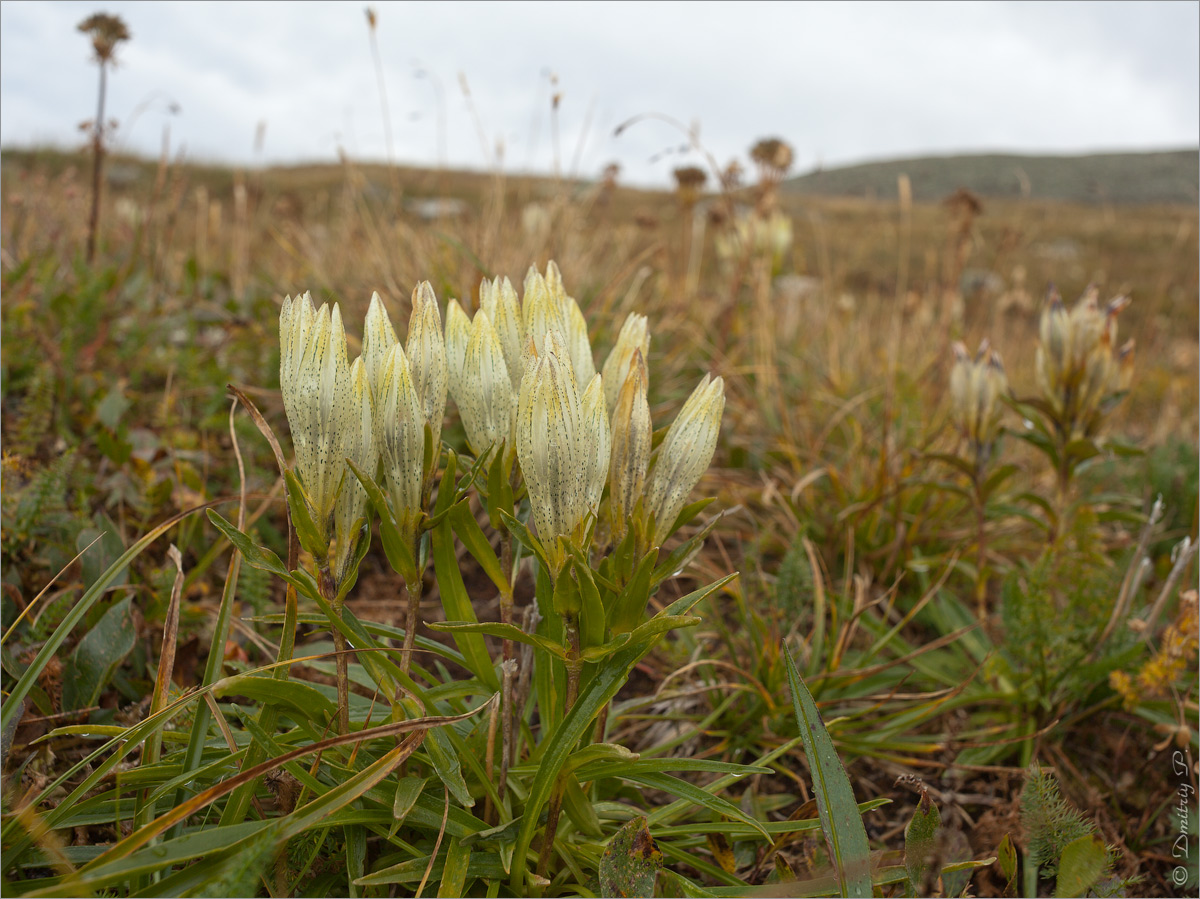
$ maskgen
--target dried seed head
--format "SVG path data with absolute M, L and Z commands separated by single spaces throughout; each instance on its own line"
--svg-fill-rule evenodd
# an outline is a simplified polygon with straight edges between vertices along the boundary
M 690 189 L 695 190 L 701 189 L 707 180 L 707 174 L 703 169 L 693 166 L 687 166 L 674 169 L 673 174 L 676 180 L 678 187 L 682 190 Z
M 103 13 L 95 13 L 78 24 L 77 30 L 91 37 L 96 61 L 104 65 L 114 62 L 114 56 L 117 45 L 130 39 L 131 35 L 123 20 L 119 16 Z
M 779 138 L 766 138 L 758 141 L 752 148 L 750 152 L 751 159 L 763 169 L 766 174 L 777 179 L 786 173 L 792 166 L 794 159 L 794 151 L 790 144 Z

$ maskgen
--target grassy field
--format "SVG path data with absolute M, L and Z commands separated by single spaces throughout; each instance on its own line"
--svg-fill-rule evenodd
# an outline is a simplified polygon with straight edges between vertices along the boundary
M 109 161 L 96 260 L 85 264 L 90 158 L 62 153 L 5 151 L 2 162 L 4 775 L 2 839 L 4 895 L 870 895 L 1194 895 L 1197 887 L 1197 466 L 1200 225 L 1195 204 L 1121 205 L 972 197 L 882 201 L 799 195 L 771 177 L 725 193 L 643 192 L 621 186 L 353 164 L 245 172 L 125 158 Z M 280 381 L 279 316 L 285 294 L 340 304 L 353 360 L 374 290 L 404 337 L 415 285 L 430 281 L 445 323 L 451 297 L 474 314 L 482 279 L 506 275 L 521 294 L 526 270 L 553 260 L 582 311 L 598 371 L 630 312 L 648 316 L 648 407 L 655 431 L 666 429 L 704 374 L 723 378 L 724 408 L 715 454 L 675 534 L 653 550 L 643 626 L 615 627 L 611 605 L 634 588 L 640 558 L 602 532 L 554 581 L 518 478 L 477 470 L 453 399 L 428 465 L 427 530 L 407 576 L 378 520 L 341 614 L 321 585 L 277 459 L 245 407 L 252 401 L 292 458 Z M 1132 382 L 1083 433 L 1060 437 L 1038 376 L 1039 323 L 1050 284 L 1072 305 L 1093 284 L 1102 302 L 1127 294 L 1114 345 L 1135 338 Z M 955 340 L 973 350 L 985 337 L 1002 357 L 1008 388 L 988 395 L 999 438 L 972 444 L 951 388 Z M 519 663 L 511 768 L 494 703 L 510 652 Z M 590 588 L 608 611 L 590 643 L 571 630 L 586 620 Z M 413 668 L 404 661 L 406 595 L 420 602 Z M 497 625 L 505 615 L 504 569 L 521 635 Z M 479 625 L 448 632 L 428 625 L 473 617 Z

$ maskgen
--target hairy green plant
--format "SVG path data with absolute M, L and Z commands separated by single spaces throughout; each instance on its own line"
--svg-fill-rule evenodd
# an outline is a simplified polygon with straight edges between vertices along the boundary
M 1040 878 L 1056 879 L 1055 897 L 1126 895 L 1137 879 L 1114 879 L 1109 874 L 1119 855 L 1113 847 L 1105 845 L 1096 832 L 1096 825 L 1088 820 L 1062 796 L 1056 777 L 1035 765 L 1029 769 L 1021 796 L 1020 815 L 1025 834 L 1026 850 L 1024 888 L 1036 892 Z
M 1034 765 L 1029 772 L 1021 796 L 1021 820 L 1026 832 L 1027 861 L 1038 871 L 1052 877 L 1056 872 L 1065 847 L 1081 837 L 1095 833 L 1095 825 L 1085 819 L 1083 815 L 1062 797 L 1056 777 Z

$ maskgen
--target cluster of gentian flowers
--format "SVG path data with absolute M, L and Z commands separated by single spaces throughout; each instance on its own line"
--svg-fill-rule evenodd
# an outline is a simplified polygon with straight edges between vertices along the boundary
M 1132 377 L 1135 342 L 1131 339 L 1117 348 L 1117 316 L 1131 301 L 1126 295 L 1113 298 L 1102 312 L 1098 300 L 1098 291 L 1093 287 L 1088 289 L 1069 312 L 1057 292 L 1052 292 L 1041 318 L 1036 366 L 1038 379 L 1044 396 L 1054 410 L 1056 420 L 1068 440 L 1094 437 L 1104 416 L 1129 387 Z
M 1101 310 L 1097 289 L 1090 287 L 1069 312 L 1057 291 L 1051 290 L 1040 318 L 1035 372 L 1041 392 L 1041 407 L 1062 442 L 1096 438 L 1104 417 L 1129 388 L 1133 373 L 1134 340 L 1117 347 L 1117 315 L 1131 302 L 1127 296 L 1115 297 Z M 958 430 L 968 443 L 979 466 L 986 464 L 1000 429 L 1003 396 L 1009 393 L 1008 379 L 999 356 L 984 340 L 973 357 L 960 341 L 952 346 L 955 359 L 950 378 L 951 411 Z
M 507 277 L 481 283 L 479 309 L 471 320 L 456 300 L 449 300 L 444 336 L 436 297 L 428 281 L 414 289 L 407 341 L 401 346 L 380 296 L 374 294 L 366 320 L 361 356 L 351 364 L 338 305 L 315 308 L 309 294 L 284 301 L 281 317 L 281 387 L 296 454 L 296 473 L 321 544 L 313 552 L 319 567 L 328 566 L 337 583 L 345 576 L 363 525 L 367 494 L 345 462 L 374 477 L 381 468 L 391 512 L 402 536 L 414 546 L 437 460 L 447 392 L 458 406 L 470 448 L 477 455 L 502 451 L 507 472 L 516 461 L 527 488 L 533 524 L 552 557 L 560 559 L 559 537 L 580 548 L 600 512 L 606 485 L 610 489 L 606 520 L 614 539 L 622 538 L 634 520 L 653 546 L 662 543 L 714 452 L 724 405 L 723 380 L 705 375 L 666 434 L 651 471 L 651 424 L 647 398 L 649 337 L 645 315 L 630 314 L 600 372 L 596 372 L 584 317 L 552 261 L 544 275 L 531 267 L 520 299 Z
M 986 464 L 999 431 L 1002 408 L 999 398 L 1008 392 L 1008 382 L 1001 358 L 984 339 L 973 357 L 962 342 L 956 341 L 952 347 L 955 359 L 950 378 L 950 392 L 952 408 L 958 429 L 969 445 L 977 464 L 981 466 Z

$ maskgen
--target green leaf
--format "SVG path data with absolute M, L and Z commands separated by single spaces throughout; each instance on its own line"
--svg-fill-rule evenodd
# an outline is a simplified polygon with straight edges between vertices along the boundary
M 1047 456 L 1051 462 L 1053 466 L 1057 467 L 1059 463 L 1059 453 L 1055 443 L 1039 425 L 1039 430 L 1022 430 L 1012 432 L 1015 437 L 1030 444 Z
M 431 732 L 423 747 L 428 752 L 435 772 L 444 785 L 448 788 L 452 797 L 464 808 L 472 808 L 476 801 L 471 794 L 461 770 L 461 763 L 459 757 L 445 733 L 436 730 Z
M 563 795 L 563 808 L 572 822 L 578 830 L 590 838 L 599 839 L 603 837 L 603 831 L 596 811 L 591 801 L 582 789 L 578 780 L 573 774 L 568 774 L 563 777 L 565 783 Z
M 1078 438 L 1067 444 L 1064 451 L 1069 461 L 1083 461 L 1091 458 L 1100 455 L 1101 451 L 1094 440 L 1086 438 Z
M 945 453 L 926 453 L 923 458 L 944 463 L 960 471 L 969 478 L 973 479 L 975 475 L 975 468 L 972 463 L 958 456 Z
M 795 711 L 813 779 L 813 789 L 830 857 L 836 870 L 840 892 L 843 897 L 864 897 L 870 899 L 873 895 L 868 841 L 848 777 L 838 757 L 832 740 L 822 721 L 816 704 L 798 672 L 786 642 L 784 652 Z
M 460 758 L 448 736 L 440 729 L 433 729 L 427 735 L 423 748 L 428 755 L 435 772 L 455 800 L 465 808 L 473 807 L 475 800 L 468 788 L 462 771 Z M 405 717 L 416 718 L 421 714 L 420 705 L 412 699 L 404 698 L 392 708 L 392 719 L 401 722 Z
M 63 710 L 81 709 L 94 705 L 116 669 L 134 647 L 136 635 L 131 612 L 131 599 L 126 597 L 111 607 L 82 639 L 65 664 L 62 691 Z
M 1109 866 L 1109 856 L 1107 848 L 1101 839 L 1094 834 L 1087 834 L 1069 842 L 1062 852 L 1056 884 L 1055 897 L 1075 897 L 1084 896 L 1104 875 Z
M 591 647 L 582 651 L 581 656 L 585 661 L 592 662 L 597 662 L 616 651 L 630 642 L 631 638 L 630 633 L 624 633 L 609 641 L 598 646 Z
M 457 469 L 457 454 L 452 451 L 447 452 L 447 463 L 438 487 L 436 500 L 431 515 L 437 516 L 446 514 L 457 499 L 455 487 L 455 477 Z
M 683 615 L 676 615 L 670 616 L 659 614 L 635 628 L 629 635 L 631 643 L 637 643 L 670 630 L 695 626 L 704 620 L 697 616 Z
M 95 416 L 98 421 L 111 430 L 115 431 L 125 413 L 131 406 L 131 401 L 126 397 L 119 382 L 108 392 L 95 408 Z
M 263 702 L 286 706 L 290 709 L 290 714 L 298 716 L 299 720 L 312 721 L 319 729 L 324 727 L 336 717 L 336 706 L 317 689 L 300 681 L 279 679 L 248 673 L 243 673 L 224 678 L 212 684 L 212 693 L 218 698 L 230 696 L 243 696 Z
M 322 532 L 313 518 L 310 503 L 297 475 L 290 469 L 285 469 L 284 476 L 287 487 L 287 499 L 293 527 L 301 546 L 319 560 L 324 559 L 328 553 L 328 539 L 322 537 Z
M 926 872 L 930 859 L 936 863 L 935 852 L 940 824 L 940 813 L 936 804 L 931 801 L 927 790 L 922 784 L 918 805 L 905 828 L 905 840 L 904 857 L 912 894 L 919 895 L 925 881 L 936 882 L 939 872 L 935 868 L 927 877 Z
M 630 773 L 697 772 L 731 774 L 738 778 L 754 774 L 775 774 L 772 768 L 755 765 L 746 765 L 709 759 L 678 758 L 635 758 L 606 761 L 599 759 L 581 764 L 577 772 L 581 782 L 611 777 L 622 777 Z M 587 750 L 579 750 L 572 759 L 583 754 Z M 760 823 L 756 822 L 751 826 L 758 828 Z M 611 744 L 593 744 L 597 746 L 606 746 Z
M 602 763 L 611 763 L 615 762 L 621 766 L 639 760 L 638 754 L 618 744 L 606 743 L 594 743 L 577 750 L 567 759 L 562 768 L 562 772 L 573 772 L 584 766 Z
M 461 838 L 464 845 L 474 845 L 486 843 L 502 847 L 506 845 L 511 846 L 516 837 L 522 822 L 521 817 L 517 817 L 507 823 L 468 834 Z M 544 809 L 541 816 L 541 824 L 548 816 Z
M 209 519 L 241 554 L 246 563 L 257 569 L 268 571 L 295 585 L 304 592 L 308 586 L 297 580 L 273 551 L 258 545 L 246 534 L 238 529 L 214 510 L 209 509 L 207 513 Z
M 578 615 L 581 607 L 581 602 L 578 585 L 571 576 L 570 566 L 564 565 L 555 582 L 552 595 L 552 609 L 558 616 Z
M 720 520 L 720 515 L 713 517 L 700 531 L 678 546 L 669 554 L 664 562 L 655 568 L 651 578 L 651 591 L 657 588 L 663 581 L 679 575 L 699 550 L 704 540 Z
M 431 630 L 447 632 L 452 634 L 465 633 L 485 634 L 491 636 L 509 639 L 544 650 L 564 660 L 567 654 L 566 648 L 549 639 L 536 634 L 528 634 L 513 625 L 496 622 L 453 622 L 431 622 L 427 624 Z
M 359 568 L 369 549 L 371 542 L 371 531 L 368 519 L 364 517 L 360 517 L 351 529 L 354 542 L 353 555 L 340 583 L 337 590 L 336 604 L 340 606 L 357 582 Z
M 357 879 L 363 876 L 367 845 L 365 828 L 360 825 L 346 825 L 343 829 L 345 844 L 346 870 L 348 882 L 348 888 L 347 895 L 353 899 L 359 895 L 355 883 Z
M 512 589 L 504 575 L 500 561 L 496 556 L 487 538 L 470 510 L 468 502 L 464 501 L 451 508 L 449 518 L 454 531 L 468 551 L 476 560 L 499 591 L 506 593 Z
M 1035 425 L 1042 426 L 1033 413 L 1036 412 L 1050 421 L 1056 420 L 1058 414 L 1050 402 L 1040 397 L 1031 396 L 1018 398 L 1005 394 L 1001 394 L 1000 400 L 1014 409 L 1022 418 L 1033 421 Z
M 455 553 L 450 520 L 444 520 L 431 531 L 432 548 L 434 560 L 434 571 L 444 614 L 448 619 L 469 624 L 477 624 L 474 607 L 466 590 Z M 451 632 L 469 670 L 492 690 L 499 689 L 499 682 L 482 633 L 468 628 L 462 628 Z
M 997 850 L 997 856 L 999 869 L 1005 881 L 1005 887 L 1004 891 L 1006 896 L 1014 895 L 1017 872 L 1017 853 L 1010 836 L 1007 832 L 1001 840 Z
M 1020 470 L 1019 466 L 1010 463 L 999 467 L 986 478 L 982 487 L 982 493 L 985 501 L 1005 481 Z
M 109 887 L 129 884 L 137 879 L 198 858 L 212 856 L 256 836 L 269 825 L 270 821 L 252 821 L 220 828 L 212 827 L 195 830 L 175 839 L 145 848 L 90 871 L 86 881 L 76 881 L 81 887 L 85 884 L 93 892 Z
M 459 839 L 452 838 L 448 847 L 437 895 L 439 897 L 460 897 L 466 895 L 464 888 L 468 874 L 472 851 L 469 846 L 464 846 Z
M 673 534 L 696 518 L 703 510 L 716 501 L 716 497 L 705 497 L 683 507 L 677 517 L 671 528 L 669 533 Z
M 510 466 L 504 464 L 507 457 L 505 445 L 503 441 L 496 448 L 488 471 L 487 486 L 488 490 L 487 505 L 490 523 L 494 530 L 500 531 L 504 529 L 504 524 L 500 514 L 502 510 L 511 513 L 514 503 L 514 499 L 509 470 Z
M 1103 445 L 1104 449 L 1120 457 L 1137 457 L 1145 455 L 1145 451 L 1135 444 L 1129 442 L 1119 437 L 1111 436 L 1105 439 Z
M 658 553 L 656 549 L 651 549 L 640 561 L 632 577 L 616 599 L 611 610 L 609 625 L 614 635 L 630 632 L 641 623 L 645 615 L 651 592 L 651 579 Z
M 394 570 L 410 583 L 415 582 L 418 576 L 417 568 L 412 548 L 402 536 L 392 516 L 383 491 L 369 475 L 359 470 L 351 460 L 347 459 L 348 466 L 364 488 L 380 522 L 380 535 L 385 554 Z
M 755 828 L 763 838 L 770 842 L 770 837 L 759 821 L 728 801 L 715 795 L 707 790 L 682 779 L 666 774 L 631 770 L 627 773 L 620 775 L 623 779 L 657 790 L 667 792 L 707 809 L 715 814 L 736 820 Z
M 83 528 L 76 540 L 76 550 L 82 552 L 90 546 L 80 559 L 82 580 L 85 586 L 93 584 L 104 572 L 125 550 L 116 526 L 107 515 L 97 514 L 96 519 L 98 527 Z M 127 582 L 127 570 L 119 574 L 113 585 L 120 586 Z
M 376 886 L 394 884 L 417 884 L 424 878 L 430 859 L 427 854 L 373 872 L 363 877 L 358 884 L 364 886 Z M 466 877 L 497 881 L 505 876 L 506 872 L 497 853 L 472 852 L 467 867 Z M 433 865 L 429 876 L 431 881 L 440 881 L 443 876 L 446 856 L 440 853 Z
M 606 617 L 604 607 L 590 567 L 585 562 L 575 559 L 574 564 L 578 579 L 580 601 L 580 634 L 582 647 L 586 648 L 601 645 L 604 641 L 606 625 Z
M 638 816 L 625 823 L 612 838 L 601 859 L 599 867 L 600 895 L 606 897 L 653 897 L 658 872 L 663 868 L 663 855 L 649 831 L 646 817 Z
M 501 510 L 500 515 L 506 528 L 520 544 L 533 553 L 543 568 L 550 569 L 545 549 L 538 538 L 534 536 L 527 526 L 505 510 Z
M 422 793 L 427 782 L 426 778 L 410 775 L 399 779 L 397 783 L 393 803 L 393 822 L 389 832 L 389 839 L 394 836 L 396 832 L 403 823 Z

